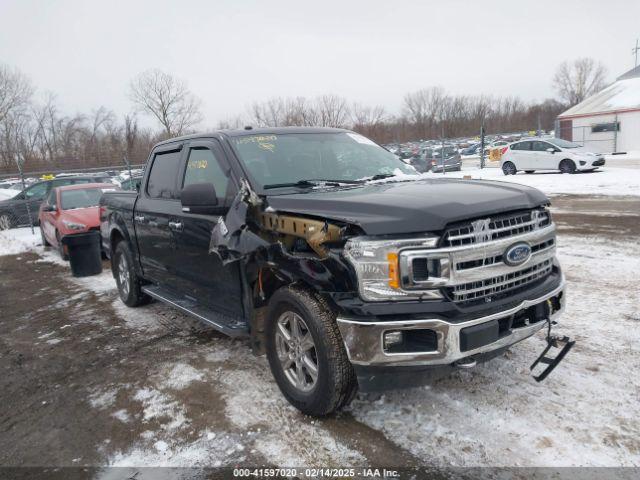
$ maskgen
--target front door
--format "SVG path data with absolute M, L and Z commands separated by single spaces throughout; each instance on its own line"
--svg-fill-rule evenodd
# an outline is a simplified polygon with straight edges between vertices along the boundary
M 179 288 L 179 277 L 177 272 L 176 245 L 176 240 L 170 224 L 175 224 L 181 215 L 181 206 L 178 193 L 178 180 L 182 150 L 156 152 L 152 158 L 146 186 L 139 194 L 134 213 L 134 221 L 141 265 L 144 278 L 175 291 Z
M 175 231 L 177 245 L 176 256 L 178 260 L 181 290 L 205 306 L 229 315 L 239 316 L 243 315 L 242 298 L 242 284 L 238 262 L 223 265 L 218 255 L 209 251 L 212 230 L 219 219 L 220 215 L 204 215 L 184 212 L 180 219 L 180 228 Z M 210 183 L 214 185 L 220 206 L 228 206 L 236 190 L 235 185 L 230 177 L 230 171 L 226 157 L 218 142 L 213 140 L 191 142 L 187 147 L 184 171 L 180 188 L 196 183 Z
M 533 144 L 532 151 L 534 155 L 534 161 L 537 169 L 558 169 L 558 156 L 546 150 L 554 147 L 550 144 L 543 141 L 534 141 Z

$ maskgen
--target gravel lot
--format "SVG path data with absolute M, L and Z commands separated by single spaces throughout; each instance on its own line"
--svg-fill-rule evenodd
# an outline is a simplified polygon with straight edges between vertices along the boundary
M 249 465 L 300 466 L 412 466 L 439 469 L 451 466 L 640 466 L 640 376 L 640 294 L 634 279 L 640 269 L 640 199 L 636 197 L 599 197 L 568 195 L 554 197 L 555 218 L 560 228 L 559 255 L 569 282 L 569 305 L 558 332 L 577 338 L 577 346 L 545 383 L 537 384 L 528 374 L 528 366 L 545 345 L 543 333 L 514 347 L 503 356 L 471 371 L 460 372 L 426 387 L 372 396 L 360 395 L 347 411 L 321 421 L 303 416 L 287 404 L 272 380 L 265 357 L 253 357 L 246 342 L 227 338 L 159 303 L 130 310 L 119 301 L 110 272 L 86 279 L 73 279 L 55 252 L 44 251 L 26 230 L 0 232 L 0 333 L 0 466 L 226 466 Z

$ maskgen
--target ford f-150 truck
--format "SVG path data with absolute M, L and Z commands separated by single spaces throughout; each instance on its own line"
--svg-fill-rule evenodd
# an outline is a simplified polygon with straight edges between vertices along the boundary
M 266 354 L 276 383 L 289 402 L 306 414 L 325 415 L 349 403 L 358 389 L 369 391 L 418 385 L 458 368 L 469 368 L 503 353 L 505 349 L 546 327 L 548 346 L 536 363 L 548 366 L 537 379 L 544 378 L 574 343 L 551 335 L 551 328 L 565 304 L 565 281 L 556 257 L 556 230 L 548 210 L 549 200 L 538 190 L 517 184 L 421 175 L 392 154 L 361 135 L 343 129 L 291 128 L 245 129 L 174 138 L 153 147 L 138 192 L 108 192 L 101 199 L 101 234 L 122 301 L 132 308 L 156 298 L 199 319 L 230 336 L 247 336 L 255 354 Z M 562 348 L 555 358 L 544 356 L 551 347 Z

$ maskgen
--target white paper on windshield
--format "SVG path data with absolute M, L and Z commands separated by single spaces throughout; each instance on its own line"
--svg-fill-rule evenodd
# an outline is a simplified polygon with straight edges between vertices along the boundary
M 376 145 L 374 142 L 363 136 L 358 134 L 352 133 L 347 133 L 347 135 L 359 143 L 363 144 L 372 145 Z

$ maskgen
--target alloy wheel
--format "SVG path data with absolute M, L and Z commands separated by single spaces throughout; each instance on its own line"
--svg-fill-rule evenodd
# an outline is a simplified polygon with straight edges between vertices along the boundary
M 516 173 L 516 169 L 514 164 L 510 162 L 506 162 L 503 166 L 503 173 L 506 175 L 515 175 Z
M 313 389 L 318 379 L 318 362 L 316 348 L 310 331 L 301 316 L 294 312 L 286 311 L 277 320 L 275 335 L 276 352 L 282 369 L 288 381 L 297 389 L 303 392 L 307 392 Z
M 118 278 L 121 292 L 125 298 L 129 293 L 129 274 L 128 263 L 125 255 L 120 255 L 118 263 Z

